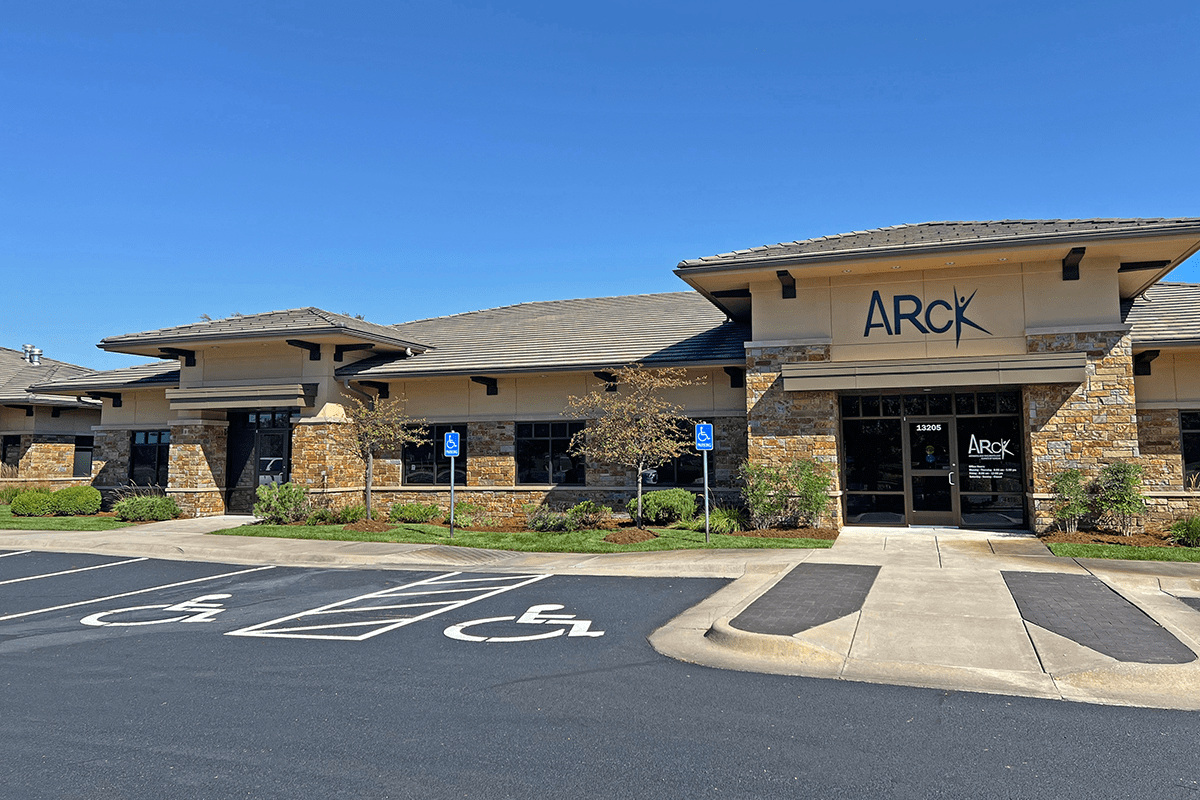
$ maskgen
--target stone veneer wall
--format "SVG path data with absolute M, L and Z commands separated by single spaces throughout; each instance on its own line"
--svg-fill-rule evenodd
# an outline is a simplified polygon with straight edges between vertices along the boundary
M 222 420 L 186 420 L 172 423 L 167 491 L 186 516 L 196 517 L 221 514 L 225 512 L 225 484 L 227 472 L 228 438 L 228 423 Z
M 1069 468 L 1080 469 L 1088 479 L 1095 477 L 1103 466 L 1116 460 L 1139 461 L 1140 457 L 1130 338 L 1126 332 L 1093 332 L 1037 335 L 1027 337 L 1028 353 L 1083 352 L 1087 354 L 1087 379 L 1081 384 L 1042 384 L 1025 386 L 1023 392 L 1025 433 L 1029 443 L 1026 470 L 1032 484 L 1032 523 L 1036 531 L 1045 530 L 1054 524 L 1050 495 L 1052 475 Z
M 841 493 L 838 447 L 838 396 L 836 391 L 784 392 L 782 370 L 784 364 L 830 361 L 829 345 L 748 347 L 746 374 L 747 408 L 747 456 L 754 463 L 780 466 L 798 458 L 809 458 L 828 465 L 833 475 L 832 491 Z M 840 526 L 843 520 L 841 503 L 839 499 L 832 504 L 832 525 Z
M 43 434 L 26 434 L 21 436 L 21 454 L 18 470 L 18 477 L 29 480 L 47 480 L 73 478 L 75 441 L 75 435 Z
M 128 483 L 130 466 L 132 435 L 130 430 L 104 430 L 95 432 L 92 468 L 92 484 L 98 487 L 114 487 Z
M 1138 462 L 1145 470 L 1144 485 L 1148 508 L 1146 518 L 1148 524 L 1165 527 L 1181 517 L 1200 514 L 1200 492 L 1188 487 L 1183 472 L 1182 441 L 1180 423 L 1180 411 L 1176 409 L 1142 409 L 1137 412 L 1138 435 L 1140 454 Z
M 467 455 L 467 486 L 457 487 L 459 501 L 482 506 L 488 515 L 502 522 L 524 522 L 526 506 L 545 503 L 563 508 L 588 499 L 620 510 L 636 492 L 634 472 L 622 467 L 588 463 L 588 486 L 528 487 L 516 486 L 515 421 L 468 423 L 465 447 Z M 314 497 L 322 498 L 331 506 L 338 507 L 362 502 L 362 463 L 345 442 L 337 442 L 345 429 L 340 423 L 299 424 L 293 429 L 292 481 L 308 488 Z M 449 487 L 402 487 L 402 465 L 397 453 L 376 459 L 372 503 L 383 510 L 395 503 L 434 503 L 449 510 Z M 733 495 L 737 469 L 747 456 L 745 420 L 739 417 L 715 418 L 717 449 L 713 452 L 715 476 L 714 493 Z

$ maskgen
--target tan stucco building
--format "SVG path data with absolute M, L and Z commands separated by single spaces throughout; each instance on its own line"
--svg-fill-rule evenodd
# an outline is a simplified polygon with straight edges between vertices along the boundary
M 255 485 L 288 479 L 336 502 L 353 502 L 361 490 L 361 466 L 344 441 L 343 407 L 349 398 L 402 397 L 410 415 L 427 419 L 437 435 L 452 428 L 463 433 L 465 454 L 456 464 L 463 498 L 515 518 L 529 502 L 621 499 L 633 490 L 633 475 L 601 464 L 585 464 L 565 450 L 571 434 L 587 422 L 567 416 L 567 398 L 611 383 L 611 369 L 630 363 L 684 367 L 698 383 L 676 395 L 691 416 L 717 425 L 712 482 L 730 492 L 743 459 L 775 464 L 796 456 L 816 457 L 833 467 L 838 521 L 848 524 L 938 524 L 980 527 L 1045 528 L 1050 478 L 1072 466 L 1091 474 L 1118 458 L 1145 466 L 1152 516 L 1172 517 L 1200 507 L 1193 476 L 1200 472 L 1200 288 L 1161 280 L 1200 247 L 1200 219 L 1108 220 L 923 223 L 775 245 L 682 262 L 675 273 L 696 291 L 535 303 L 385 326 L 309 308 L 247 316 L 107 338 L 99 346 L 107 350 L 170 360 L 34 386 L 47 395 L 91 393 L 103 400 L 92 481 L 102 488 L 129 481 L 163 483 L 189 512 L 249 511 Z M 375 480 L 384 501 L 444 499 L 450 466 L 432 446 L 389 455 Z M 695 456 L 659 467 L 659 485 L 695 485 L 703 479 Z

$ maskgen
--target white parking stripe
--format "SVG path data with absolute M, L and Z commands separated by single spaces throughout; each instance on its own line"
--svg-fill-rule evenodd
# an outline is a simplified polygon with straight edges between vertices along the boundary
M 0 586 L 27 581 L 72 574 L 87 571 L 140 562 L 148 560 L 146 557 L 140 557 L 123 561 L 111 562 L 87 567 L 68 570 L 0 581 Z
M 225 635 L 273 638 L 291 638 L 354 641 L 362 641 L 384 633 L 544 579 L 551 575 L 507 575 L 454 581 L 450 579 L 463 573 L 454 572 L 367 594 L 230 632 Z M 412 617 L 398 619 L 393 615 L 371 620 L 296 626 L 283 624 L 308 617 L 357 612 L 361 610 L 390 610 L 391 607 L 348 608 L 352 604 L 384 598 L 441 595 L 460 592 L 454 590 L 447 592 L 434 587 L 454 583 L 473 583 L 473 595 L 454 599 L 448 598 L 432 602 L 406 604 L 400 607 L 434 606 L 430 610 Z M 335 630 L 369 625 L 377 627 L 358 635 L 339 635 L 331 632 Z M 432 587 L 422 592 L 421 587 Z
M 168 584 L 71 603 L 30 611 L 0 616 L 0 621 L 4 621 L 19 618 L 71 608 L 131 596 L 229 577 L 273 569 L 275 566 L 265 566 L 199 578 Z
M 25 550 L 21 551 L 14 551 L 10 552 L 0 553 L 0 558 L 18 555 L 31 553 L 31 550 Z

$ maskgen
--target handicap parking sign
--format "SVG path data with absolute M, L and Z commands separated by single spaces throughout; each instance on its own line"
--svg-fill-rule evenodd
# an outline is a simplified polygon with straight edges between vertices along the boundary
M 444 434 L 444 453 L 445 457 L 455 457 L 459 456 L 460 444 L 460 433 L 451 431 Z
M 710 423 L 697 423 L 695 427 L 695 448 L 699 451 L 708 451 L 713 450 L 713 425 Z

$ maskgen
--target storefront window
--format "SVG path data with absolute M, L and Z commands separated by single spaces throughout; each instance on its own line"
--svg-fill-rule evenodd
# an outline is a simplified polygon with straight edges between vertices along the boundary
M 569 452 L 572 436 L 584 430 L 585 422 L 530 422 L 517 424 L 515 447 L 516 452 L 517 484 L 550 484 L 583 485 L 585 481 L 585 459 L 581 456 L 573 455 Z
M 73 477 L 91 477 L 91 472 L 94 444 L 94 438 L 90 436 L 75 436 L 75 442 L 73 468 Z
M 129 479 L 134 485 L 167 487 L 168 482 L 170 430 L 159 430 L 157 431 L 133 431 L 132 436 Z
M 1200 411 L 1182 411 L 1180 417 L 1182 442 L 1181 447 L 1185 484 L 1185 488 L 1192 490 L 1200 489 Z
M 19 466 L 20 454 L 20 435 L 4 435 L 2 441 L 2 452 L 0 452 L 0 460 L 6 466 L 15 468 Z
M 430 438 L 425 443 L 405 445 L 403 453 L 404 471 L 404 483 L 410 485 L 449 485 L 451 481 L 450 459 L 443 455 L 444 450 L 443 445 L 445 433 L 453 431 L 460 433 L 460 451 L 454 462 L 454 481 L 456 485 L 466 485 L 467 465 L 469 443 L 466 423 L 455 425 L 429 425 Z

